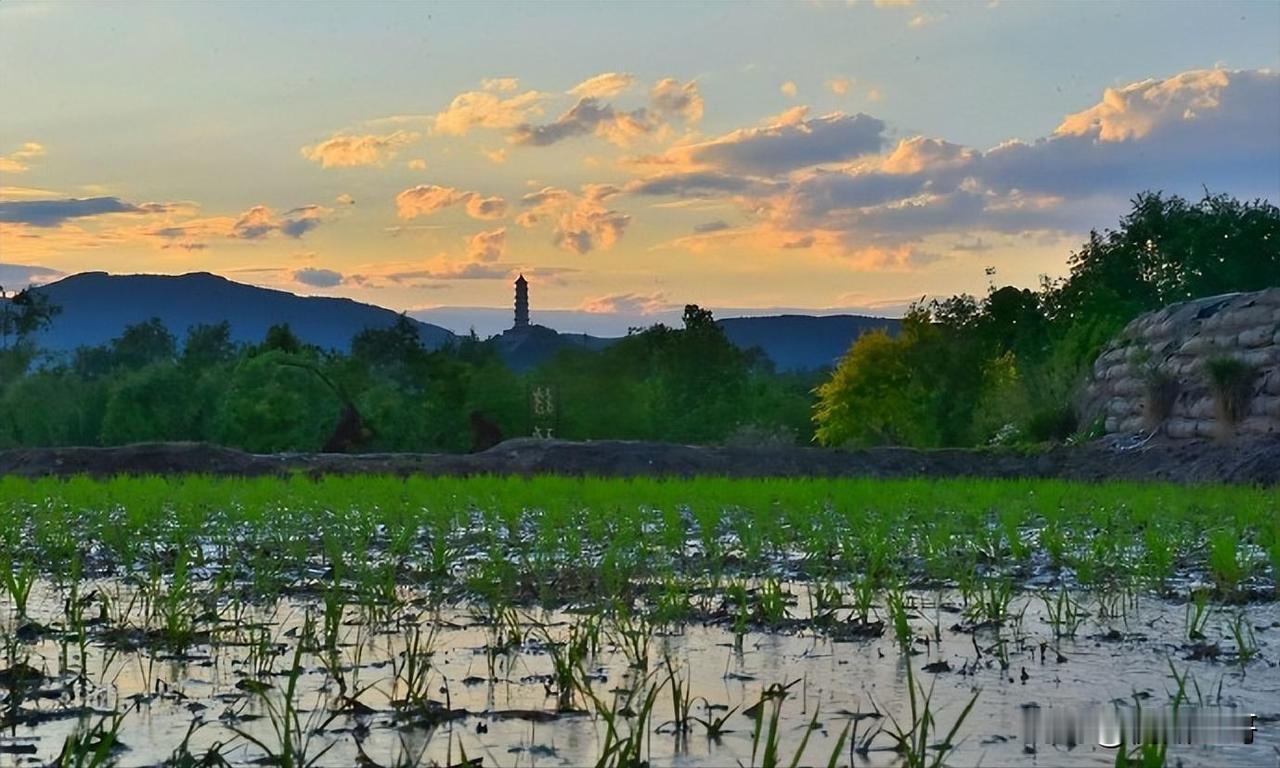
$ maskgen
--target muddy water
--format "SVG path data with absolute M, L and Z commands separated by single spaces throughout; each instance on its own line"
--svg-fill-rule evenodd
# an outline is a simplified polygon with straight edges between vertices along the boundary
M 1056 638 L 1042 599 L 1015 595 L 1003 625 L 972 628 L 955 593 L 909 593 L 913 655 L 903 655 L 891 626 L 880 637 L 834 641 L 806 625 L 804 585 L 792 585 L 791 624 L 775 632 L 754 626 L 738 643 L 728 622 L 694 623 L 646 632 L 648 672 L 640 671 L 609 621 L 602 622 L 599 649 L 581 663 L 592 690 L 608 709 L 639 708 L 647 684 L 662 684 L 647 731 L 644 749 L 653 765 L 752 765 L 754 719 L 743 714 L 770 685 L 793 683 L 779 710 L 779 754 L 789 764 L 817 713 L 801 762 L 825 765 L 842 731 L 856 715 L 858 743 L 879 728 L 894 729 L 888 714 L 910 723 L 906 664 L 931 695 L 936 730 L 947 731 L 976 692 L 977 702 L 960 728 L 948 765 L 1113 765 L 1115 751 L 1098 745 L 1097 730 L 1086 724 L 1078 746 L 1025 743 L 1024 714 L 1036 704 L 1043 722 L 1092 707 L 1156 710 L 1171 702 L 1183 674 L 1188 701 L 1259 714 L 1254 744 L 1171 747 L 1169 765 L 1274 765 L 1280 752 L 1280 603 L 1250 604 L 1238 629 L 1251 628 L 1258 655 L 1241 665 L 1232 628 L 1238 608 L 1217 608 L 1204 625 L 1205 640 L 1188 642 L 1186 608 L 1151 598 L 1105 599 L 1077 594 L 1090 615 L 1071 638 Z M 294 698 L 305 746 L 320 766 L 452 764 L 481 757 L 485 766 L 594 764 L 603 749 L 607 726 L 581 692 L 565 701 L 571 712 L 559 713 L 550 641 L 562 641 L 584 617 L 565 612 L 519 611 L 518 628 L 499 632 L 472 606 L 430 611 L 405 606 L 397 610 L 394 625 L 353 606 L 345 610 L 337 657 L 302 653 Z M 89 629 L 85 657 L 73 639 L 66 647 L 54 630 L 65 623 L 63 596 L 46 583 L 36 584 L 27 620 L 16 618 L 12 602 L 0 602 L 4 642 L 0 671 L 22 662 L 47 675 L 16 712 L 7 707 L 0 742 L 0 766 L 41 764 L 55 758 L 70 735 L 121 712 L 119 766 L 157 765 L 184 748 L 198 757 L 213 749 L 231 764 L 247 765 L 280 748 L 278 713 L 308 611 L 319 614 L 319 603 L 295 600 L 236 611 L 226 605 L 214 637 L 191 646 L 181 659 L 135 636 L 106 633 L 106 627 L 142 626 L 143 608 L 126 609 L 133 593 L 115 581 L 80 587 L 112 596 L 104 625 Z M 398 717 L 395 702 L 406 697 L 405 649 L 416 629 L 431 662 L 422 690 L 457 718 Z M 714 740 L 696 722 L 686 736 L 672 733 L 673 706 L 667 658 L 677 679 L 688 683 L 694 717 L 728 716 L 725 734 Z M 844 749 L 838 763 L 875 766 L 898 764 L 891 737 L 880 732 L 860 754 Z M 338 676 L 361 705 L 358 712 L 333 713 L 339 702 Z M 494 652 L 497 634 L 523 640 Z

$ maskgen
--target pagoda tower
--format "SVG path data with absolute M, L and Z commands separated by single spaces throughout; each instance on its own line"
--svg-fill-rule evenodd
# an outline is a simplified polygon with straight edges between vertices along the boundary
M 521 273 L 515 282 L 515 318 L 514 329 L 526 329 L 529 325 L 528 283 Z

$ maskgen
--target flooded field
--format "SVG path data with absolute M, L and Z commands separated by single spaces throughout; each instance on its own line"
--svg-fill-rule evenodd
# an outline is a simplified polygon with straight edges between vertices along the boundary
M 1280 758 L 1280 604 L 1275 600 L 1275 495 L 1260 490 L 1017 482 L 671 482 L 463 480 L 417 484 L 381 479 L 220 481 L 189 479 L 1 483 L 0 765 L 285 765 L 289 766 L 530 765 L 1116 765 L 1120 750 L 1138 765 L 1266 765 Z M 1117 745 L 1124 721 L 1193 718 L 1217 727 L 1171 734 L 1169 747 Z

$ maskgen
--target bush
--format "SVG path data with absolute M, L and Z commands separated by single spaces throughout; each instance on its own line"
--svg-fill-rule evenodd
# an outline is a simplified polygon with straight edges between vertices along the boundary
M 1247 409 L 1252 390 L 1252 385 L 1256 371 L 1244 362 L 1235 358 L 1221 357 L 1208 360 L 1206 366 L 1210 388 L 1214 396 L 1219 420 L 1225 424 L 1234 425 L 1242 419 Z
M 1144 420 L 1149 430 L 1154 430 L 1170 417 L 1179 390 L 1179 383 L 1174 376 L 1155 367 L 1147 368 L 1144 378 Z
M 1073 408 L 1069 405 L 1057 405 L 1039 409 L 1033 413 L 1027 422 L 1025 432 L 1028 439 L 1034 442 L 1044 442 L 1048 441 L 1059 442 L 1064 441 L 1078 430 L 1078 418 Z

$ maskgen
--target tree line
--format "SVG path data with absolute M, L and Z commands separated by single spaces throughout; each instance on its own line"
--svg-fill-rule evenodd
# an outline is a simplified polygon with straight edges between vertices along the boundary
M 272 327 L 258 344 L 235 344 L 229 322 L 192 326 L 180 341 L 158 318 L 130 326 L 108 344 L 82 347 L 65 356 L 40 355 L 34 333 L 53 318 L 57 308 L 26 309 L 40 293 L 28 291 L 10 304 L 12 338 L 0 352 L 0 446 L 115 445 L 148 441 L 207 441 L 257 452 L 314 451 L 328 445 L 348 401 L 358 411 L 363 428 L 347 450 L 461 452 L 472 449 L 472 412 L 509 437 L 531 435 L 537 419 L 531 406 L 535 389 L 552 394 L 551 413 L 542 416 L 544 435 L 568 439 L 644 439 L 694 443 L 773 440 L 808 442 L 811 438 L 810 397 L 819 375 L 780 373 L 757 351 L 742 351 L 729 342 L 709 311 L 688 306 L 680 329 L 658 325 L 633 333 L 600 352 L 566 348 L 530 371 L 517 374 L 504 363 L 495 344 L 472 336 L 431 351 L 424 347 L 416 325 L 404 315 L 389 327 L 367 329 L 354 336 L 348 352 L 325 350 L 301 341 L 286 324 Z
M 1069 275 L 1058 280 L 1044 280 L 1038 290 L 993 285 L 985 298 L 963 295 L 915 304 L 904 318 L 900 334 L 869 333 L 858 339 L 827 381 L 818 388 L 814 415 L 818 442 L 828 445 L 902 444 L 925 447 L 1040 442 L 1094 434 L 1099 425 L 1080 423 L 1072 399 L 1102 347 L 1130 321 L 1144 312 L 1189 299 L 1280 286 L 1280 208 L 1263 200 L 1249 202 L 1207 193 L 1197 202 L 1149 191 L 1138 195 L 1116 228 L 1090 234 L 1088 241 L 1069 257 Z
M 707 309 L 686 306 L 682 326 L 639 329 L 601 351 L 566 348 L 527 372 L 516 373 L 502 361 L 496 344 L 471 336 L 432 351 L 425 348 L 413 322 L 403 316 L 390 327 L 361 331 L 343 353 L 306 344 L 284 325 L 274 327 L 256 344 L 234 344 L 229 323 L 192 326 L 180 340 L 157 319 L 132 326 L 111 342 L 56 356 L 40 353 L 34 338 L 58 313 L 38 291 L 23 291 L 0 303 L 0 446 L 112 445 L 157 440 L 207 441 L 258 452 L 318 450 L 331 440 L 348 402 L 360 413 L 361 428 L 347 450 L 464 452 L 472 447 L 473 412 L 509 437 L 539 433 L 567 439 L 643 439 L 690 443 L 958 446 L 1060 440 L 1089 433 L 1072 408 L 1073 393 L 1100 349 L 1123 325 L 1144 311 L 1189 298 L 1280 285 L 1280 210 L 1270 203 L 1209 195 L 1198 201 L 1143 192 L 1116 228 L 1094 233 L 1069 259 L 1069 275 L 1031 289 L 993 285 L 985 297 L 961 295 L 914 304 L 896 334 L 874 331 L 860 337 L 834 369 L 804 373 L 778 372 L 761 352 L 734 347 Z M 535 393 L 551 400 L 550 413 L 534 413 Z

